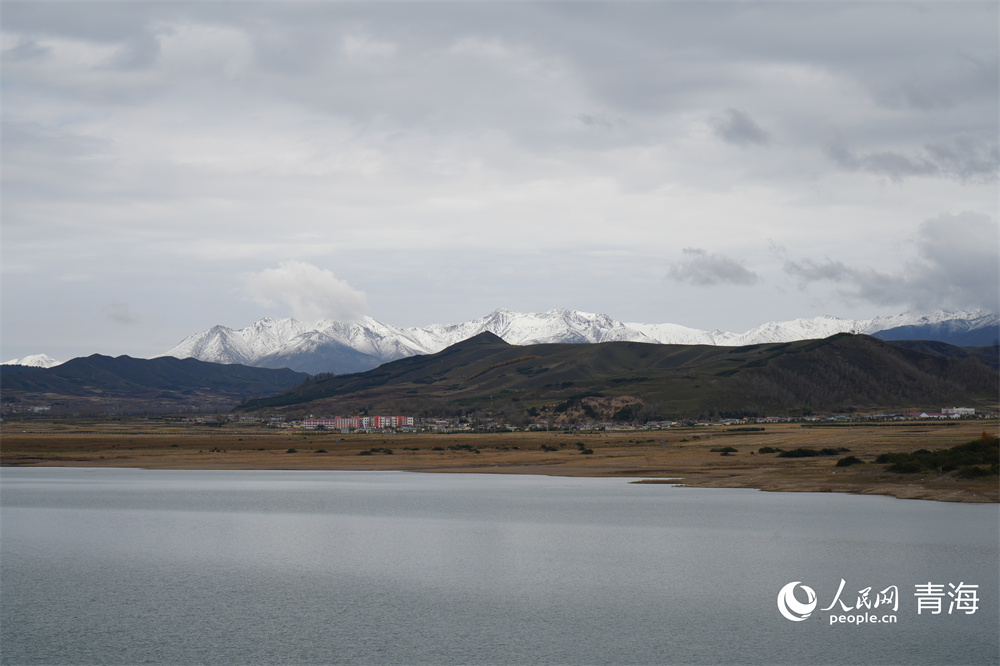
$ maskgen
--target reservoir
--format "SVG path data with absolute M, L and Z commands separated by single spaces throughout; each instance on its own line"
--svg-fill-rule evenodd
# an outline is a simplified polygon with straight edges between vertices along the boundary
M 821 493 L 768 493 L 751 490 L 679 488 L 666 484 L 631 484 L 628 479 L 386 472 L 182 471 L 76 468 L 5 468 L 0 471 L 0 663 L 15 664 L 994 664 L 1000 661 L 998 594 L 1000 507 Z

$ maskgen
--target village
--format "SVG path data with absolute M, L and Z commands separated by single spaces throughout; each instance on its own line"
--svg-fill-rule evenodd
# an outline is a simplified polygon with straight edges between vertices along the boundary
M 813 416 L 775 416 L 712 420 L 657 420 L 640 424 L 610 421 L 583 421 L 571 424 L 559 424 L 543 420 L 534 421 L 521 428 L 507 423 L 490 412 L 477 412 L 464 416 L 447 418 L 425 417 L 420 418 L 408 415 L 315 417 L 311 415 L 300 419 L 286 419 L 280 416 L 263 417 L 243 416 L 237 417 L 240 422 L 265 422 L 270 426 L 295 430 L 323 430 L 336 431 L 342 434 L 373 432 L 501 432 L 566 430 L 587 431 L 641 431 L 660 430 L 677 427 L 748 426 L 781 423 L 832 423 L 966 419 L 996 417 L 985 413 L 977 414 L 973 407 L 943 407 L 940 412 L 923 411 L 885 414 Z

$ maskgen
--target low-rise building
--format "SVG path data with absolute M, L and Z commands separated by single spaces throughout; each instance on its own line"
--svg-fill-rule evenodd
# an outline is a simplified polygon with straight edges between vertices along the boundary
M 946 407 L 942 409 L 942 414 L 953 417 L 966 416 L 975 416 L 975 409 L 966 407 Z

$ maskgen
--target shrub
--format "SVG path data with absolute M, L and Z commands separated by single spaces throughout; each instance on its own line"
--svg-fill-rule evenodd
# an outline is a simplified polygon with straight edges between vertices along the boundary
M 714 452 L 719 453 L 726 454 L 738 452 L 738 449 L 730 446 L 725 446 L 727 447 L 715 448 L 710 449 L 710 452 Z
M 293 448 L 290 448 L 285 452 L 291 454 L 297 453 L 297 449 Z
M 956 473 L 956 477 L 960 478 L 969 479 L 992 475 L 990 471 L 977 466 L 967 466 L 959 469 Z
M 584 455 L 591 455 L 593 454 L 593 450 L 588 448 L 584 448 L 580 450 L 580 453 Z
M 835 449 L 825 449 L 819 450 L 804 448 L 792 449 L 794 450 L 782 451 L 778 454 L 778 457 L 785 457 L 796 458 L 805 457 L 828 456 L 837 455 L 839 452 Z
M 857 464 L 863 464 L 863 461 L 858 458 L 854 456 L 846 456 L 848 457 L 841 458 L 836 464 L 837 467 L 845 467 Z
M 887 453 L 876 457 L 876 463 L 890 465 L 887 471 L 901 473 L 936 472 L 945 473 L 960 469 L 959 478 L 968 478 L 988 474 L 997 474 L 1000 461 L 1000 447 L 995 436 L 984 432 L 980 438 L 945 450 L 930 451 L 922 449 L 909 453 Z M 990 465 L 987 470 L 979 466 Z M 980 471 L 972 471 L 973 468 Z

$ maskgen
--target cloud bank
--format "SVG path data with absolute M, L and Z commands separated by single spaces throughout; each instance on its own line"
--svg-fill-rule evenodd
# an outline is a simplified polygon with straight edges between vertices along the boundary
M 370 302 L 375 318 L 403 326 L 465 321 L 502 306 L 527 312 L 563 307 L 606 313 L 624 321 L 674 322 L 705 329 L 746 330 L 765 321 L 826 314 L 862 319 L 920 301 L 948 306 L 991 299 L 953 256 L 944 231 L 921 223 L 945 211 L 997 212 L 999 3 L 809 2 L 510 2 L 422 3 L 292 2 L 78 2 L 3 3 L 3 130 L 2 358 L 44 352 L 63 359 L 93 351 L 153 355 L 212 325 L 244 326 L 268 313 L 260 302 L 306 318 L 359 316 Z M 250 274 L 259 298 L 225 298 L 243 292 Z M 973 257 L 984 284 L 992 280 L 990 266 Z M 767 252 L 767 238 L 787 248 L 785 256 Z
M 814 282 L 829 281 L 846 285 L 837 292 L 848 301 L 863 301 L 882 306 L 903 305 L 915 310 L 979 308 L 992 312 L 1000 311 L 1000 246 L 997 223 L 987 215 L 968 211 L 955 214 L 944 214 L 927 220 L 921 225 L 915 238 L 917 256 L 909 261 L 898 272 L 887 272 L 869 267 L 853 267 L 841 261 L 787 260 L 783 270 L 797 280 L 801 289 Z M 890 252 L 895 248 L 885 248 Z

